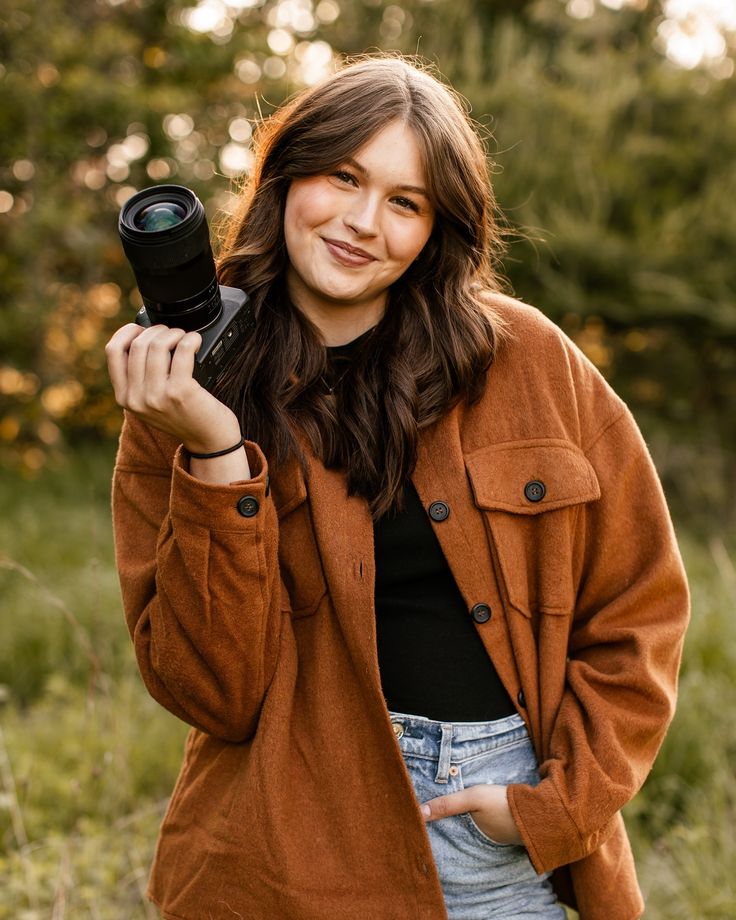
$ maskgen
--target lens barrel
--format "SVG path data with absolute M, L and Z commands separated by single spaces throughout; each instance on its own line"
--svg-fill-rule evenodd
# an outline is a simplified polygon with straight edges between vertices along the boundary
M 121 209 L 118 228 L 125 253 L 132 266 L 151 323 L 159 323 L 189 331 L 201 331 L 216 322 L 222 311 L 221 299 L 203 204 L 191 190 L 178 185 L 162 185 L 145 189 L 132 196 Z

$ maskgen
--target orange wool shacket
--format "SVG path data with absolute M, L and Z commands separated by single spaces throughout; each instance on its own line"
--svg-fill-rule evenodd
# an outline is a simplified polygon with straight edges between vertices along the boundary
M 365 500 L 347 495 L 344 476 L 308 456 L 305 471 L 295 461 L 271 471 L 258 445 L 248 444 L 252 480 L 212 486 L 190 476 L 186 454 L 172 439 L 128 415 L 123 429 L 112 487 L 115 541 L 125 612 L 143 680 L 155 700 L 192 726 L 180 773 L 161 830 L 148 893 L 169 920 L 440 920 L 447 917 L 428 839 L 382 696 L 375 641 L 372 524 Z M 551 871 L 560 899 L 576 906 L 583 920 L 635 920 L 644 908 L 620 811 L 644 782 L 672 717 L 688 602 L 686 581 L 662 491 L 644 442 L 627 408 L 577 348 L 537 310 L 499 295 L 494 306 L 508 326 L 479 403 L 457 407 L 422 434 L 413 482 L 425 507 L 442 500 L 451 513 L 432 525 L 469 610 L 484 602 L 493 614 L 476 629 L 531 735 L 540 763 L 540 785 L 508 787 L 508 801 L 535 870 Z

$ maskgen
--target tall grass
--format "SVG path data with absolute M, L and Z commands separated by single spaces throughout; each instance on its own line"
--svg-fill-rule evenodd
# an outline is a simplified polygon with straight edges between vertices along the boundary
M 109 479 L 112 457 L 108 450 L 80 454 L 70 465 L 31 481 L 6 476 L 0 484 L 0 506 L 7 509 L 0 526 L 0 920 L 152 920 L 157 914 L 143 895 L 158 825 L 179 763 L 185 728 L 148 698 L 137 675 L 122 617 L 113 561 L 109 517 Z M 683 532 L 681 540 L 693 592 L 693 619 L 686 646 L 677 716 L 644 790 L 626 810 L 650 920 L 724 920 L 736 917 L 736 775 L 736 615 L 736 570 L 727 545 L 720 538 L 698 539 Z
M 0 521 L 0 836 L 0 920 L 31 920 L 73 918 L 151 920 L 158 915 L 143 894 L 157 830 L 181 755 L 185 727 L 158 707 L 146 694 L 137 675 L 121 612 L 117 577 L 113 566 L 109 507 L 110 451 L 81 454 L 69 466 L 31 481 L 8 477 L 0 485 L 0 506 L 9 510 Z

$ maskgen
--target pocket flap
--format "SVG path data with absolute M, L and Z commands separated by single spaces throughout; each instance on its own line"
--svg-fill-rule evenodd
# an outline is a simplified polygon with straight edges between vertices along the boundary
M 556 439 L 538 439 L 503 443 L 482 448 L 466 456 L 465 461 L 477 506 L 485 510 L 500 510 L 523 515 L 534 515 L 564 507 L 600 499 L 600 488 L 595 471 L 579 447 L 567 441 Z

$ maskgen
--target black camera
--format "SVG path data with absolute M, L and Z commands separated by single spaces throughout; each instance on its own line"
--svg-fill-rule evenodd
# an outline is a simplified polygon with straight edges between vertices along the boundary
M 197 196 L 184 186 L 162 185 L 145 189 L 132 196 L 121 209 L 118 227 L 124 251 L 133 269 L 144 305 L 136 316 L 136 322 L 144 327 L 160 323 L 170 327 L 200 332 L 202 344 L 195 358 L 194 379 L 207 389 L 212 390 L 233 356 L 238 352 L 255 325 L 249 297 L 242 290 L 218 285 L 204 208 Z

